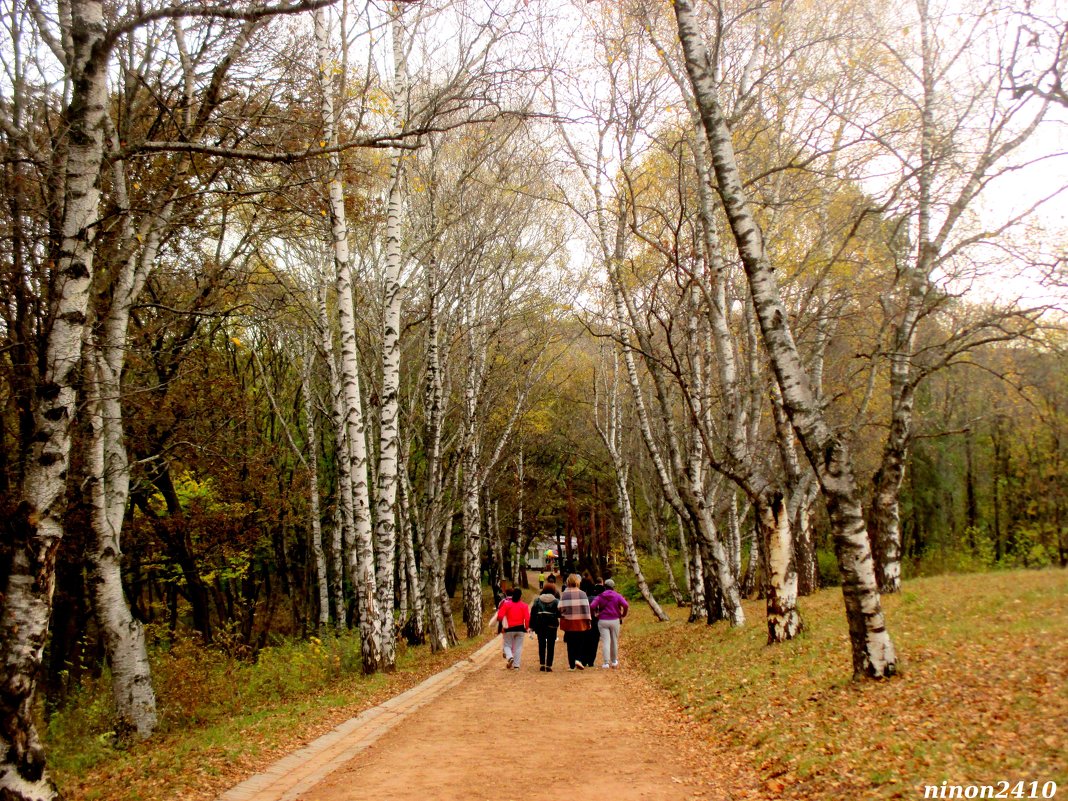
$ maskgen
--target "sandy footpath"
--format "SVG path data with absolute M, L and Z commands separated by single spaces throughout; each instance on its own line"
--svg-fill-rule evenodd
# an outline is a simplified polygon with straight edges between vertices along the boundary
M 563 641 L 558 642 L 553 673 L 539 673 L 536 639 L 527 639 L 520 671 L 507 670 L 498 654 L 458 684 L 406 717 L 356 756 L 297 797 L 303 801 L 508 801 L 512 799 L 593 799 L 611 801 L 719 799 L 727 796 L 696 776 L 664 733 L 664 709 L 636 689 L 636 682 L 625 680 L 626 657 L 619 671 L 597 668 L 568 672 Z

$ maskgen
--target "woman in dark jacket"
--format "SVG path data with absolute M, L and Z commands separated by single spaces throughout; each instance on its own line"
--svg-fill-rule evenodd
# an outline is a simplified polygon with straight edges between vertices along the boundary
M 596 664 L 600 643 L 600 633 L 598 623 L 598 617 L 596 611 L 592 611 L 591 629 L 585 633 L 582 654 L 582 660 L 586 666 Z M 593 581 L 593 587 L 588 593 L 588 599 L 591 605 L 597 596 L 604 592 L 605 586 L 601 577 L 597 576 Z
M 531 623 L 538 639 L 540 670 L 544 672 L 551 672 L 554 659 L 555 644 L 560 620 L 559 596 L 555 587 L 555 583 L 547 579 L 540 594 L 531 605 Z

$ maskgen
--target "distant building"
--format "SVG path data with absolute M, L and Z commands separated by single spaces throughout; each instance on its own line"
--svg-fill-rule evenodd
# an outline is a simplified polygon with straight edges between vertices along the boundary
M 527 569 L 541 570 L 547 567 L 549 561 L 545 552 L 550 551 L 556 555 L 553 561 L 555 566 L 559 566 L 560 560 L 566 557 L 566 553 L 560 553 L 560 544 L 554 539 L 547 537 L 538 537 L 532 541 L 525 555 Z M 572 553 L 576 552 L 578 546 L 576 537 L 571 537 L 571 543 Z

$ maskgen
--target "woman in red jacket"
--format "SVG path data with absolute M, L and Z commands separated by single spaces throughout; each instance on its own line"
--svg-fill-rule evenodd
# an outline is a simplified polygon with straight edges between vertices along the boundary
M 519 587 L 512 590 L 512 603 L 502 604 L 502 608 L 499 613 L 502 617 L 504 645 L 504 653 L 508 661 L 507 667 L 516 670 L 520 669 L 521 654 L 526 633 L 529 629 L 530 617 L 530 609 L 526 604 L 521 603 L 522 591 Z

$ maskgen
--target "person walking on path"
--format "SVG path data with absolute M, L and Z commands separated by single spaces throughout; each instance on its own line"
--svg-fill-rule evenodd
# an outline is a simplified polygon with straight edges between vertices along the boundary
M 508 668 L 519 670 L 525 635 L 529 628 L 530 618 L 530 610 L 527 605 L 521 602 L 522 590 L 518 587 L 513 589 L 510 603 L 502 603 L 502 607 L 499 613 L 502 617 L 503 635 L 504 642 L 503 646 Z
M 541 672 L 552 672 L 556 639 L 560 620 L 559 597 L 553 580 L 547 579 L 542 589 L 542 593 L 534 600 L 531 606 L 531 624 L 538 638 L 538 644 L 540 667 Z
M 614 589 L 615 585 L 613 579 L 607 579 L 604 585 L 606 589 L 591 602 L 591 609 L 598 617 L 598 626 L 602 647 L 603 660 L 601 667 L 605 669 L 618 667 L 618 645 L 621 622 L 629 610 L 629 605 L 625 598 Z
M 599 635 L 598 616 L 596 610 L 592 610 L 592 601 L 605 590 L 602 577 L 598 576 L 592 580 L 592 589 L 586 590 L 588 599 L 591 604 L 591 627 L 585 634 L 583 638 L 583 655 L 582 660 L 586 666 L 591 666 L 597 663 L 599 647 Z
M 559 600 L 560 627 L 564 632 L 564 640 L 567 650 L 569 670 L 583 669 L 588 658 L 584 652 L 584 648 L 591 626 L 592 615 L 588 598 L 585 592 L 580 589 L 580 577 L 573 573 L 567 577 L 567 586 Z
M 503 636 L 505 628 L 505 608 L 512 603 L 511 594 L 511 589 L 504 594 L 504 595 L 497 608 L 496 617 L 497 633 L 502 635 L 502 655 L 506 660 L 510 654 L 507 641 Z

